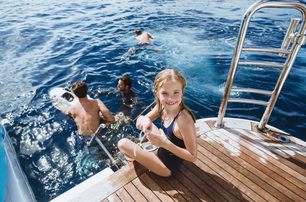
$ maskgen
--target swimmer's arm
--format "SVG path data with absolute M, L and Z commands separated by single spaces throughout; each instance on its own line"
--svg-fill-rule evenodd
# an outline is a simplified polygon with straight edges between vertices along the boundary
M 182 148 L 179 147 L 175 145 L 168 140 L 167 140 L 163 146 L 166 149 L 170 151 L 179 157 L 185 160 L 193 162 L 197 159 L 197 147 L 196 132 L 195 125 L 191 116 L 185 114 L 184 116 L 180 116 L 177 120 L 176 123 L 179 129 L 179 131 L 183 139 L 186 149 Z
M 101 100 L 97 100 L 98 106 L 99 106 L 99 110 L 100 110 L 106 122 L 113 123 L 115 122 L 115 118 L 114 117 L 107 107 L 104 104 Z
M 149 38 L 152 39 L 154 39 L 153 35 L 152 35 L 149 33 L 147 33 Z
M 64 109 L 63 112 L 67 115 L 72 117 L 73 118 L 77 117 L 76 116 L 76 112 L 75 108 L 71 107 L 73 108 L 68 109 Z
M 63 113 L 67 115 L 71 115 L 69 114 L 71 110 L 69 109 L 71 108 L 66 108 L 68 107 L 64 105 L 59 102 L 55 101 L 54 103 L 56 108 L 58 109 Z
M 73 107 L 69 108 L 62 108 L 61 111 L 65 114 L 71 116 L 73 115 L 73 110 L 74 112 Z

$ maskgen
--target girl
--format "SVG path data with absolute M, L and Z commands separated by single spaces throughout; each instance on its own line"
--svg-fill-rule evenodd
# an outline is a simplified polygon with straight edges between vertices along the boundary
M 173 69 L 165 69 L 156 76 L 154 83 L 155 107 L 145 116 L 141 116 L 137 119 L 136 126 L 139 130 L 142 130 L 153 145 L 159 147 L 157 154 L 143 150 L 142 148 L 133 142 L 126 138 L 122 139 L 118 142 L 118 147 L 125 155 L 127 160 L 135 160 L 156 174 L 162 176 L 169 176 L 177 171 L 183 160 L 191 161 L 192 162 L 196 160 L 197 154 L 196 132 L 195 125 L 195 118 L 192 112 L 183 102 L 183 97 L 186 85 L 186 80 L 179 72 Z M 158 129 L 152 122 L 160 116 L 162 123 L 162 129 Z

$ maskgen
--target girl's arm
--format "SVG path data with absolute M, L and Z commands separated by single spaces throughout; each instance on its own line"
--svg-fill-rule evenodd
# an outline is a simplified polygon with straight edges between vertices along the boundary
M 159 115 L 158 110 L 158 108 L 156 104 L 153 109 L 148 113 L 144 116 L 150 117 L 149 118 L 152 122 L 157 119 Z
M 157 106 L 155 104 L 155 106 L 149 113 L 144 116 L 139 116 L 139 117 L 136 122 L 136 125 L 137 129 L 141 130 L 145 133 L 149 133 L 152 129 L 152 123 L 159 115 Z
M 197 159 L 197 149 L 196 134 L 196 130 L 194 122 L 192 118 L 189 113 L 185 110 L 181 114 L 176 121 L 176 124 L 174 128 L 178 127 L 177 128 L 174 132 L 175 134 L 179 133 L 183 140 L 186 148 L 187 149 L 181 148 L 175 145 L 167 139 L 158 138 L 162 141 L 157 142 L 157 146 L 163 147 L 164 148 L 170 151 L 177 156 L 185 160 L 193 162 Z M 154 138 L 153 135 L 149 135 L 150 139 Z M 151 140 L 152 144 L 155 140 Z M 161 129 L 160 131 L 162 133 L 163 133 Z

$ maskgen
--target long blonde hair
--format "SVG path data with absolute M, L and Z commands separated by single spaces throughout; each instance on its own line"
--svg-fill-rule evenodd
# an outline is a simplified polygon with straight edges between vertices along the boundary
M 158 90 L 167 82 L 170 81 L 177 81 L 181 83 L 182 85 L 182 92 L 184 97 L 185 90 L 187 83 L 186 79 L 183 76 L 180 72 L 174 69 L 165 69 L 158 73 L 155 78 L 154 85 L 155 102 L 158 107 L 158 111 L 160 115 L 162 111 L 162 106 L 159 99 L 157 95 Z M 192 117 L 195 122 L 196 120 L 195 116 L 193 113 L 190 109 L 190 108 L 185 105 L 184 100 L 183 98 L 181 103 L 182 109 L 186 109 L 189 112 Z

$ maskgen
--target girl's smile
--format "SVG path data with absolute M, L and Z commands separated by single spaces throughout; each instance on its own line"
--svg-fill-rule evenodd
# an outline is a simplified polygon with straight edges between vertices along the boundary
M 165 110 L 173 110 L 180 106 L 182 99 L 183 94 L 182 91 L 182 85 L 180 82 L 176 81 L 166 81 L 159 89 L 157 95 L 159 98 L 159 99 Z

